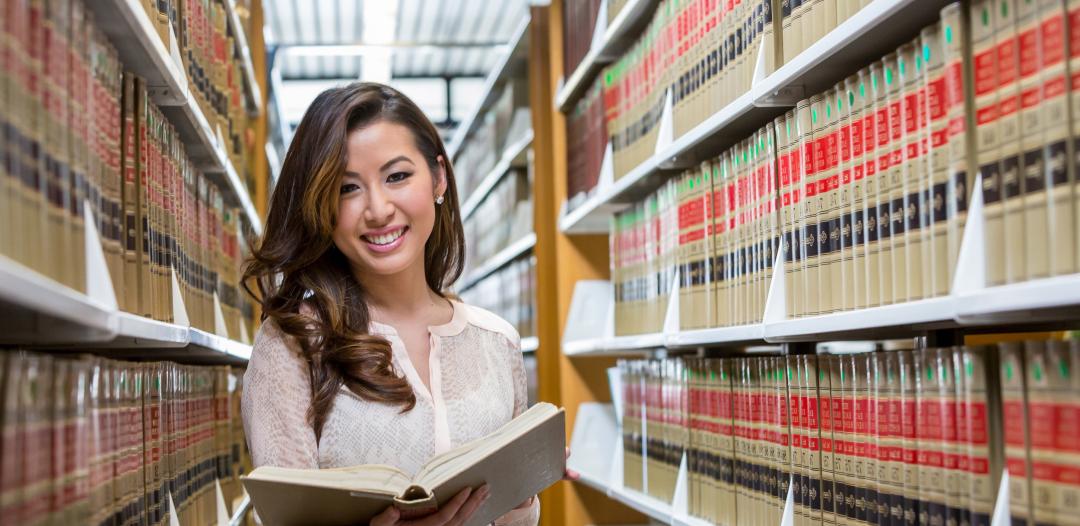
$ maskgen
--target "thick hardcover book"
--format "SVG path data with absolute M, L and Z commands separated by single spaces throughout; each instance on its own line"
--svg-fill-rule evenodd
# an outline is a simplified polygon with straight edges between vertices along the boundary
M 491 495 L 466 524 L 473 525 L 487 524 L 562 478 L 565 467 L 564 411 L 550 404 L 540 402 L 492 434 L 449 451 L 434 458 L 412 477 L 391 466 L 374 465 L 322 470 L 303 470 L 265 466 L 257 468 L 241 479 L 263 524 L 347 525 L 365 523 L 390 506 L 397 507 L 405 517 L 417 517 L 433 512 L 463 489 L 487 484 Z
M 1005 463 L 1009 476 L 1009 507 L 1011 523 L 1019 526 L 1027 526 L 1032 519 L 1030 442 L 1027 406 L 1025 399 L 1025 360 L 1023 344 L 1018 342 L 999 343 L 1001 384 L 1002 388 L 1001 396 L 1003 412 L 1005 455 Z

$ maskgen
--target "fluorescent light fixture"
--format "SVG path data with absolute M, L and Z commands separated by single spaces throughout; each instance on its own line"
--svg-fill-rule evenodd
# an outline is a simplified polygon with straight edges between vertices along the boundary
M 379 45 L 392 43 L 396 39 L 397 19 L 399 4 L 399 0 L 365 0 L 363 6 L 363 29 L 361 34 L 365 44 Z M 362 63 L 360 80 L 373 82 L 388 83 L 392 76 L 392 68 L 393 48 L 379 47 L 364 54 L 364 59 Z

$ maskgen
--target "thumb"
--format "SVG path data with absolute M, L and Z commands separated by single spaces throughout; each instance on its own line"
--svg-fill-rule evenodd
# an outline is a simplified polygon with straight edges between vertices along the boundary
M 384 511 L 373 517 L 370 523 L 371 526 L 391 526 L 395 525 L 400 517 L 400 511 L 395 506 L 391 505 L 384 510 Z

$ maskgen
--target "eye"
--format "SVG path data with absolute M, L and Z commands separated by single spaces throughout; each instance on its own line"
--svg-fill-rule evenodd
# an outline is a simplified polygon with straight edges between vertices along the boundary
M 351 183 L 343 183 L 340 189 L 340 194 L 345 195 L 351 193 L 360 189 L 358 185 Z
M 406 172 L 397 172 L 392 174 L 387 177 L 387 182 L 391 183 L 395 183 L 403 181 L 413 174 Z

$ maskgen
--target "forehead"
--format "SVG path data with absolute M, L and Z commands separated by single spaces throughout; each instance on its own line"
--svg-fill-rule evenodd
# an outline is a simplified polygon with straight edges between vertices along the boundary
M 406 156 L 415 163 L 421 163 L 421 155 L 416 146 L 412 132 L 404 125 L 386 121 L 377 121 L 369 125 L 351 132 L 347 135 L 346 156 L 347 170 L 359 173 L 367 171 L 377 171 L 386 162 L 398 156 Z

